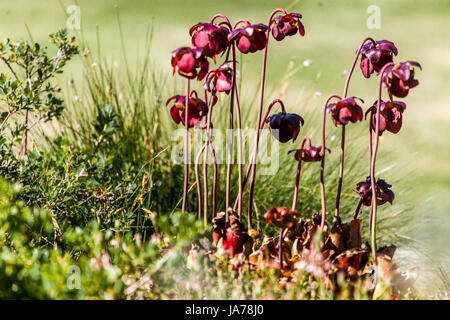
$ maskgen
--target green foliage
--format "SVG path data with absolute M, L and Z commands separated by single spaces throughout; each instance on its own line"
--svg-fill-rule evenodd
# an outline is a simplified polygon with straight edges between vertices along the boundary
M 238 273 L 220 257 L 205 253 L 215 248 L 210 242 L 210 233 L 194 215 L 175 211 L 182 195 L 182 166 L 172 165 L 168 148 L 172 146 L 171 133 L 174 127 L 162 100 L 173 88 L 167 85 L 166 79 L 150 67 L 148 55 L 134 77 L 130 69 L 116 69 L 104 61 L 95 65 L 89 50 L 84 50 L 85 88 L 75 83 L 66 91 L 68 108 L 63 110 L 63 100 L 51 105 L 35 99 L 31 106 L 19 103 L 20 90 L 24 91 L 23 83 L 6 77 L 3 82 L 13 109 L 18 113 L 28 110 L 46 113 L 47 119 L 62 115 L 57 134 L 53 137 L 46 126 L 36 151 L 29 152 L 25 157 L 17 157 L 12 150 L 13 142 L 21 139 L 24 126 L 8 127 L 12 138 L 8 144 L 6 134 L 0 135 L 0 173 L 8 182 L 0 181 L 0 252 L 0 298 L 77 299 L 166 299 L 170 298 L 249 299 L 271 298 L 278 299 L 327 299 L 349 297 L 332 292 L 319 280 L 302 273 L 295 283 L 280 290 L 278 280 L 271 272 L 256 274 L 247 270 Z M 289 149 L 281 149 L 280 170 L 276 177 L 258 176 L 255 198 L 260 222 L 257 227 L 263 234 L 275 235 L 278 231 L 264 225 L 263 214 L 270 205 L 288 205 L 291 201 L 295 164 L 287 153 Z M 313 164 L 305 167 L 302 174 L 299 208 L 306 217 L 319 209 L 318 167 Z M 346 176 L 349 186 L 342 203 L 344 217 L 351 216 L 356 200 L 351 195 L 351 181 L 360 181 L 360 153 L 348 156 Z M 291 110 L 301 113 L 308 121 L 301 134 L 311 135 L 316 142 L 319 134 L 312 124 L 317 120 L 307 96 L 301 101 L 290 101 L 291 106 L 301 106 L 302 110 Z M 328 206 L 332 208 L 336 185 L 338 153 L 333 152 L 326 170 Z M 59 34 L 57 45 L 68 50 L 70 39 Z M 215 117 L 223 117 L 228 107 L 220 100 Z M 196 208 L 196 195 L 192 190 L 189 194 L 189 208 Z M 232 176 L 232 194 L 237 194 L 237 175 Z M 243 115 L 243 123 L 255 123 L 254 115 Z M 355 298 L 368 298 L 364 290 L 356 290 Z M 218 199 L 218 208 L 224 208 L 224 200 L 221 195 Z M 220 165 L 219 176 L 225 176 L 225 165 Z M 203 250 L 190 250 L 192 243 Z M 397 228 L 390 220 L 386 220 L 392 229 Z M 358 284 L 342 284 L 358 288 Z M 9 120 L 6 112 L 2 121 Z
M 8 67 L 9 74 L 5 73 L 0 74 L 0 101 L 6 106 L 6 110 L 0 114 L 0 134 L 2 134 L 11 117 L 16 114 L 26 113 L 24 123 L 12 129 L 13 142 L 20 134 L 25 132 L 41 121 L 48 121 L 61 115 L 63 108 L 63 100 L 59 97 L 61 89 L 50 82 L 56 73 L 62 73 L 62 69 L 71 58 L 78 53 L 78 47 L 75 43 L 75 37 L 69 36 L 67 30 L 63 29 L 50 34 L 50 42 L 57 47 L 57 54 L 51 58 L 47 53 L 47 47 L 41 47 L 40 43 L 14 42 L 7 38 L 0 44 L 0 60 Z M 28 113 L 35 116 L 32 123 L 28 124 Z

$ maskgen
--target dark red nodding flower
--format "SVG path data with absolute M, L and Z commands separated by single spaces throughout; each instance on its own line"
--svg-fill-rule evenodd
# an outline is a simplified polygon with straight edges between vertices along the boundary
M 205 81 L 204 88 L 210 92 L 212 91 L 230 93 L 232 86 L 232 71 L 228 64 L 224 63 L 217 69 L 213 71 L 210 71 Z M 213 88 L 211 90 L 211 84 Z
M 287 142 L 290 140 L 295 141 L 300 131 L 301 126 L 305 123 L 302 117 L 296 114 L 286 113 L 282 112 L 277 114 L 272 115 L 265 121 L 269 123 L 269 128 L 273 136 L 278 140 L 283 143 Z
M 259 50 L 263 50 L 267 44 L 266 30 L 267 31 L 269 27 L 263 24 L 255 24 L 253 25 L 248 25 L 242 28 L 235 29 L 229 34 L 228 39 L 230 42 L 234 40 L 236 41 L 237 47 L 241 52 L 245 54 L 249 53 L 253 53 Z
M 206 116 L 208 109 L 206 104 L 203 100 L 194 97 L 190 97 L 189 100 L 188 128 L 191 128 L 195 126 L 200 127 L 202 118 Z M 176 124 L 183 123 L 181 124 L 185 125 L 185 103 L 186 97 L 182 95 L 175 95 L 167 100 L 166 105 L 168 105 L 174 99 L 174 103 L 170 110 L 171 117 Z
M 382 179 L 378 179 L 376 183 L 377 193 L 377 205 L 381 205 L 387 202 L 392 203 L 394 199 L 395 195 L 390 189 L 392 186 Z M 371 179 L 369 175 L 364 182 L 363 180 L 357 184 L 356 189 L 360 196 L 362 200 L 362 204 L 365 206 L 370 206 L 371 204 L 372 198 Z
M 321 146 L 317 147 L 311 146 L 306 146 L 301 149 L 297 149 L 295 153 L 295 159 L 298 161 L 310 162 L 314 162 L 321 161 L 323 156 L 322 152 L 322 148 Z
M 389 101 L 385 102 L 381 101 L 380 108 L 380 116 L 379 135 L 381 136 L 385 130 L 395 134 L 399 132 L 402 126 L 402 113 L 406 108 L 406 104 L 402 102 L 398 101 Z M 376 115 L 377 101 L 375 101 L 374 105 L 366 111 L 366 116 L 371 111 L 371 127 L 374 132 L 376 129 Z
M 394 43 L 386 40 L 376 41 L 376 44 L 370 42 L 364 45 L 361 50 L 361 60 L 360 67 L 364 76 L 368 79 L 374 71 L 380 72 L 384 65 L 388 63 L 393 62 L 393 56 L 398 54 L 398 51 Z
M 228 39 L 229 30 L 227 28 L 219 26 L 215 24 L 207 23 L 199 23 L 191 27 L 189 33 L 192 38 L 192 44 L 196 47 L 204 49 L 203 54 L 214 59 L 216 55 L 217 55 L 227 50 L 229 44 Z
M 283 207 L 279 207 L 275 208 L 272 208 L 267 211 L 265 215 L 265 219 L 266 223 L 272 223 L 276 226 L 280 228 L 290 228 L 295 225 L 296 221 L 296 218 L 300 216 L 297 212 L 288 210 L 287 208 Z
M 363 102 L 363 100 L 355 97 L 351 97 L 344 99 L 340 100 L 336 103 L 331 104 L 327 106 L 327 111 L 331 113 L 331 119 L 335 126 L 340 125 L 345 125 L 349 122 L 354 123 L 363 119 L 363 111 L 361 107 L 357 104 L 356 99 L 357 99 Z
M 172 52 L 172 56 L 171 63 L 173 67 L 173 73 L 175 74 L 176 69 L 178 66 L 178 73 L 183 76 L 189 79 L 193 79 L 197 77 L 199 81 L 203 79 L 208 72 L 209 64 L 206 58 L 203 53 L 203 49 L 199 48 L 181 47 Z
M 298 13 L 291 13 L 287 14 L 278 16 L 273 20 L 274 24 L 272 28 L 272 34 L 275 40 L 279 41 L 283 40 L 286 36 L 290 36 L 295 35 L 298 31 L 300 36 L 304 36 L 305 30 L 303 25 L 300 20 L 302 17 L 302 15 Z
M 414 61 L 407 61 L 387 67 L 383 77 L 383 82 L 385 86 L 387 86 L 389 94 L 398 97 L 402 98 L 407 96 L 410 89 L 416 87 L 419 83 L 414 77 L 415 71 L 413 67 L 417 67 L 421 69 L 421 65 Z

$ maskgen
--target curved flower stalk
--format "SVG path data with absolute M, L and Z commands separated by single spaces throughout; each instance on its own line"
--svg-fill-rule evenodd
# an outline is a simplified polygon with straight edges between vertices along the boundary
M 356 99 L 362 100 L 355 97 L 351 97 L 340 100 L 336 103 L 328 106 L 331 115 L 331 119 L 335 126 L 342 125 L 342 131 L 340 156 L 339 179 L 336 200 L 336 205 L 334 217 L 337 219 L 339 218 L 339 213 L 340 199 L 343 179 L 344 165 L 345 137 L 345 129 L 346 125 L 350 122 L 354 123 L 363 119 L 363 111 L 361 107 L 357 104 Z
M 377 198 L 377 194 L 378 186 L 376 185 L 375 170 L 375 165 L 379 142 L 381 117 L 382 93 L 383 83 L 386 87 L 389 95 L 395 95 L 401 97 L 405 97 L 408 93 L 410 88 L 415 87 L 418 83 L 418 81 L 414 79 L 414 70 L 411 70 L 411 67 L 421 67 L 419 63 L 412 61 L 407 61 L 399 64 L 391 63 L 385 64 L 379 73 L 378 96 L 375 119 L 375 139 L 371 156 L 370 169 L 370 187 L 372 192 L 370 213 L 369 217 L 371 225 L 370 229 L 371 237 L 372 256 L 376 265 L 376 229 L 377 207 L 378 203 Z M 369 125 L 372 126 L 372 120 Z
M 304 122 L 303 118 L 296 114 L 287 113 L 284 104 L 281 99 L 274 99 L 270 104 L 267 109 L 265 114 L 259 126 L 259 131 L 263 129 L 265 123 L 269 123 L 269 129 L 274 137 L 281 142 L 295 141 L 300 131 L 301 126 L 303 126 Z M 271 112 L 274 105 L 280 104 L 282 111 L 269 117 L 270 112 Z M 245 186 L 249 176 L 252 166 L 251 162 L 247 167 L 245 176 L 243 182 L 243 187 Z M 254 145 L 251 155 L 251 158 L 253 158 L 256 152 L 256 145 Z M 236 207 L 239 200 L 239 194 L 238 197 L 235 201 L 233 210 L 236 210 Z
M 197 154 L 195 162 L 195 173 L 197 189 L 198 201 L 198 219 L 201 219 L 202 213 L 202 196 L 200 179 L 199 170 L 199 166 L 200 158 L 207 146 L 207 143 L 205 143 Z
M 237 207 L 239 219 L 241 222 L 242 218 L 242 200 L 243 190 L 245 183 L 243 183 L 243 154 L 242 156 L 243 151 L 242 146 L 241 115 L 240 108 L 239 97 L 236 84 L 236 76 L 233 72 L 233 85 L 234 83 L 233 91 L 237 116 L 237 121 L 238 139 L 237 143 L 238 167 L 238 182 L 239 186 L 237 199 L 238 207 Z M 232 43 L 232 53 L 234 68 L 236 67 L 236 60 L 235 47 Z M 228 208 L 227 210 L 227 222 L 228 220 Z
M 227 153 L 227 162 L 226 185 L 226 208 L 230 207 L 229 206 L 229 200 L 231 179 L 232 161 L 232 150 L 234 150 L 234 104 L 235 78 L 235 74 L 234 69 L 229 67 L 227 61 L 217 69 L 211 72 L 210 77 L 206 77 L 205 86 L 208 90 L 208 91 L 212 91 L 215 99 L 217 99 L 214 92 L 224 92 L 228 94 L 232 92 L 230 99 L 230 117 L 229 121 L 230 135 L 230 147 Z M 235 67 L 234 53 L 232 55 L 233 64 Z M 213 84 L 214 88 L 211 90 L 210 86 L 210 82 L 214 83 Z M 228 221 L 228 210 L 226 210 L 226 221 Z
M 209 105 L 207 117 L 206 132 L 206 143 L 210 150 L 213 162 L 213 179 L 212 202 L 213 206 L 212 210 L 212 218 L 214 218 L 216 214 L 217 210 L 216 199 L 217 177 L 217 163 L 215 155 L 215 151 L 211 141 L 212 133 L 211 131 L 212 127 L 212 115 L 213 107 L 217 101 L 215 93 L 215 89 L 212 89 L 211 95 L 209 99 Z M 208 161 L 207 152 L 205 152 L 203 161 L 204 177 L 204 223 L 206 227 L 208 218 L 208 178 L 207 171 Z M 207 90 L 205 87 L 205 99 L 207 99 Z M 208 74 L 211 72 L 213 71 L 209 71 Z
M 298 166 L 296 176 L 296 180 L 294 188 L 293 200 L 292 207 L 291 211 L 296 211 L 297 204 L 298 200 L 298 193 L 301 171 L 301 166 L 302 162 L 317 162 L 322 160 L 323 154 L 321 146 L 317 147 L 311 146 L 311 140 L 309 137 L 305 137 L 301 143 L 300 149 L 288 151 L 290 153 L 295 151 L 295 158 L 298 162 Z M 305 147 L 305 142 L 307 144 Z
M 236 68 L 236 63 L 235 42 L 228 40 L 233 28 L 228 18 L 222 14 L 217 14 L 212 17 L 209 25 L 214 25 L 218 28 L 225 29 L 227 40 L 227 55 L 226 62 L 231 51 L 231 60 L 232 66 L 230 72 L 224 73 L 221 74 L 217 81 L 220 87 L 216 87 L 217 91 L 224 91 L 228 94 L 231 89 L 230 106 L 230 116 L 229 120 L 230 136 L 230 150 L 234 150 L 234 104 L 236 100 L 237 123 L 238 129 L 238 148 L 239 184 L 241 184 L 242 178 L 242 139 L 240 131 L 241 127 L 241 119 L 239 103 L 236 90 L 236 76 L 235 72 Z M 227 155 L 226 191 L 225 199 L 226 211 L 225 209 L 227 223 L 229 219 L 228 214 L 230 191 L 232 164 L 232 152 L 228 152 Z M 225 20 L 217 24 L 213 23 L 219 18 Z M 238 212 L 240 220 L 241 218 L 242 206 L 240 206 Z M 214 41 L 214 37 L 209 36 L 210 42 Z M 225 24 L 226 28 L 220 26 Z M 242 193 L 241 187 L 239 192 Z M 227 65 L 227 62 L 222 65 Z
M 337 193 L 336 198 L 336 205 L 334 217 L 337 218 L 339 217 L 340 201 L 343 179 L 344 173 L 344 165 L 345 143 L 345 132 L 346 128 L 345 124 L 342 125 L 341 138 L 340 161 L 339 177 Z M 369 40 L 374 48 L 377 43 L 372 38 L 368 37 L 361 42 L 357 50 L 351 67 L 346 80 L 342 97 L 342 99 L 346 99 L 351 78 L 356 65 L 358 59 L 362 51 L 365 50 L 367 51 L 370 48 L 367 43 Z
M 325 153 L 324 151 L 321 159 L 320 176 L 321 201 L 321 222 L 320 227 L 323 231 L 325 225 L 326 217 L 326 210 L 325 187 L 324 179 L 325 161 Z M 326 120 L 326 115 L 329 108 L 329 104 L 332 99 L 336 99 L 341 100 L 341 96 L 333 94 L 329 96 L 326 100 L 323 108 L 322 127 L 322 150 L 326 150 L 325 138 Z
M 173 101 L 173 105 L 170 110 L 171 117 L 176 124 L 183 123 L 185 127 L 185 137 L 184 152 L 185 172 L 184 179 L 183 200 L 182 211 L 186 211 L 186 204 L 188 184 L 189 168 L 189 128 L 197 127 L 201 126 L 201 119 L 205 118 L 208 109 L 206 103 L 197 97 L 197 93 L 195 91 L 189 92 L 189 79 L 187 79 L 186 92 L 186 96 L 178 95 L 173 96 L 167 100 L 166 105 Z M 194 93 L 196 97 L 193 97 Z
M 188 188 L 189 172 L 189 104 L 190 82 L 189 77 L 186 81 L 186 92 L 185 115 L 184 119 L 185 123 L 185 127 L 184 148 L 184 160 L 185 164 L 184 171 L 183 198 L 182 203 L 182 211 L 186 213 L 187 197 Z
M 209 66 L 209 64 L 206 58 L 203 54 L 203 49 L 199 48 L 181 47 L 172 52 L 172 57 L 171 62 L 174 74 L 177 68 L 180 75 L 187 78 L 186 85 L 185 108 L 185 113 L 184 122 L 185 126 L 184 149 L 184 163 L 185 161 L 183 191 L 182 212 L 186 212 L 189 171 L 189 113 L 190 79 L 196 78 L 201 81 L 206 74 Z
M 284 15 L 288 15 L 284 9 L 279 8 L 274 10 L 271 14 L 269 18 L 268 27 L 265 35 L 267 42 L 264 50 L 262 62 L 260 86 L 260 97 L 258 113 L 256 130 L 255 143 L 255 152 L 251 160 L 251 166 L 252 164 L 251 173 L 251 177 L 249 195 L 248 212 L 248 216 L 249 226 L 251 226 L 252 215 L 253 205 L 253 196 L 255 184 L 256 174 L 256 163 L 258 150 L 259 138 L 260 135 L 259 128 L 261 120 L 264 97 L 265 76 L 266 68 L 267 55 L 269 34 L 270 34 L 270 27 L 274 21 L 273 18 L 276 14 L 281 13 Z

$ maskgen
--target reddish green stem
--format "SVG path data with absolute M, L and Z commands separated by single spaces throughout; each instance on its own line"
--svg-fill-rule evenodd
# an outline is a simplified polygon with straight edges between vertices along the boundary
M 297 204 L 298 200 L 298 192 L 300 179 L 301 171 L 301 165 L 302 161 L 300 158 L 298 161 L 298 166 L 296 176 L 296 180 L 294 190 L 293 200 L 292 207 L 291 211 L 296 211 Z M 301 143 L 300 150 L 302 150 L 303 149 L 306 142 L 310 143 L 309 144 L 310 147 L 311 145 L 311 141 L 309 137 L 305 137 L 302 141 Z
M 268 107 L 268 108 L 261 122 L 260 123 L 259 130 L 262 130 L 271 111 L 273 107 L 276 103 L 279 103 L 283 112 L 286 113 L 285 107 L 284 104 L 281 99 L 276 99 L 271 102 L 271 103 Z M 248 179 L 252 165 L 250 162 L 247 167 L 245 176 L 243 180 L 242 187 L 243 188 L 244 188 L 248 180 Z M 240 201 L 240 196 L 239 194 L 235 201 L 234 205 L 233 210 L 236 210 L 238 202 Z M 255 154 L 256 150 L 256 145 L 254 145 L 251 155 L 251 158 L 253 158 Z
M 340 100 L 342 98 L 338 95 L 334 94 L 329 96 L 326 100 L 323 108 L 322 129 L 322 155 L 320 171 L 320 177 L 321 199 L 321 224 L 320 226 L 323 231 L 326 219 L 326 210 L 325 187 L 324 179 L 325 161 L 325 154 L 326 146 L 325 141 L 326 121 L 327 107 L 331 100 L 335 98 Z
M 238 140 L 237 146 L 238 160 L 238 176 L 239 174 L 238 182 L 239 186 L 238 199 L 238 212 L 239 220 L 242 221 L 242 202 L 243 186 L 244 188 L 243 181 L 243 163 L 242 148 L 241 115 L 239 99 L 238 91 L 236 83 L 236 56 L 235 45 L 233 41 L 232 47 L 232 51 L 233 85 L 233 89 L 232 93 L 236 101 L 235 102 L 237 120 Z M 227 218 L 228 222 L 228 206 L 226 212 Z
M 249 195 L 248 212 L 248 224 L 249 230 L 251 227 L 252 218 L 253 202 L 253 198 L 255 185 L 256 175 L 256 165 L 260 132 L 259 128 L 261 120 L 264 98 L 264 92 L 265 78 L 267 55 L 268 47 L 270 35 L 270 26 L 272 22 L 272 19 L 275 14 L 280 13 L 286 14 L 286 10 L 278 8 L 272 12 L 269 18 L 268 26 L 268 30 L 266 32 L 266 37 L 267 41 L 266 45 L 264 49 L 261 72 L 260 89 L 260 99 L 258 113 L 256 130 L 255 145 L 255 152 L 253 157 L 251 160 L 252 169 L 251 167 L 251 175 Z
M 337 193 L 336 199 L 335 218 L 339 218 L 340 202 L 341 195 L 344 173 L 344 165 L 345 143 L 345 125 L 343 125 L 342 128 L 340 158 L 339 177 Z M 362 48 L 367 41 L 372 41 L 375 46 L 377 42 L 370 37 L 366 37 L 360 44 L 357 50 L 351 67 L 349 72 L 345 83 L 344 90 L 342 98 L 344 99 L 348 97 L 347 96 L 349 86 L 352 75 L 361 52 Z
M 185 164 L 184 169 L 184 185 L 183 190 L 182 211 L 186 213 L 187 195 L 188 188 L 189 170 L 189 120 L 188 116 L 189 112 L 189 108 L 190 86 L 190 79 L 187 79 L 186 84 L 186 88 L 185 111 L 185 127 L 184 160 Z
M 199 171 L 198 165 L 200 161 L 200 158 L 202 154 L 207 146 L 206 142 L 202 147 L 200 151 L 198 153 L 196 157 L 195 166 L 195 173 L 197 189 L 198 199 L 198 218 L 201 219 L 202 211 L 202 197 L 200 180 Z
M 376 266 L 376 254 L 377 250 L 376 245 L 376 225 L 377 203 L 377 196 L 375 172 L 375 168 L 376 156 L 378 148 L 379 141 L 380 119 L 380 114 L 383 80 L 383 76 L 387 68 L 393 65 L 393 63 L 387 63 L 381 70 L 379 74 L 378 97 L 376 114 L 375 135 L 375 140 L 371 159 L 370 168 L 371 189 L 372 193 L 372 197 L 370 213 L 370 217 L 371 225 L 370 229 L 371 233 L 371 238 L 372 256 Z

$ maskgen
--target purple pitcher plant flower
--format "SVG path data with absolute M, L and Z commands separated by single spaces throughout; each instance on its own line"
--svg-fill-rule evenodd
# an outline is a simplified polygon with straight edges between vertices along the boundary
M 193 46 L 203 49 L 203 53 L 205 56 L 213 58 L 215 61 L 215 56 L 220 54 L 226 51 L 229 45 L 228 38 L 229 31 L 227 28 L 210 23 L 198 23 L 190 28 L 189 33 L 192 38 L 192 42 Z
M 203 79 L 208 72 L 209 64 L 201 48 L 181 47 L 172 52 L 172 57 L 171 62 L 173 69 L 174 75 L 178 66 L 178 73 L 182 76 L 191 79 L 197 78 L 199 81 Z
M 204 88 L 210 92 L 224 92 L 227 94 L 229 94 L 232 88 L 232 69 L 227 65 L 229 64 L 225 63 L 215 70 L 209 71 L 205 79 Z
M 399 132 L 402 126 L 402 115 L 407 106 L 404 102 L 396 101 L 386 101 L 388 102 L 381 101 L 380 110 L 380 114 L 379 135 L 381 136 L 385 130 L 395 134 Z M 376 132 L 376 112 L 377 100 L 373 106 L 366 111 L 366 116 L 370 111 L 371 115 L 371 129 Z
M 262 24 L 256 24 L 252 25 L 246 21 L 247 25 L 244 27 L 235 29 L 229 34 L 228 39 L 230 42 L 234 40 L 236 44 L 239 51 L 245 54 L 249 53 L 253 53 L 257 51 L 262 50 L 266 47 L 268 38 L 267 40 L 266 31 L 270 28 L 266 25 Z
M 346 126 L 350 122 L 354 123 L 363 119 L 363 111 L 361 107 L 357 104 L 356 99 L 362 102 L 364 101 L 360 99 L 355 97 L 350 97 L 348 98 L 342 99 L 335 103 L 328 105 L 327 111 L 330 112 L 332 121 L 335 126 L 340 125 Z
M 208 108 L 205 102 L 199 98 L 193 97 L 189 97 L 188 120 L 188 128 L 200 127 L 202 118 L 207 115 Z M 166 105 L 169 105 L 174 99 L 173 105 L 170 110 L 171 117 L 176 124 L 183 123 L 181 124 L 185 125 L 185 107 L 186 97 L 182 95 L 175 95 L 167 100 Z
M 281 142 L 285 143 L 291 140 L 294 142 L 299 134 L 301 126 L 303 126 L 304 122 L 303 118 L 297 114 L 281 112 L 277 114 L 272 115 L 265 121 L 269 123 L 269 129 L 274 137 Z
M 393 42 L 385 40 L 380 41 L 376 41 L 376 43 L 370 42 L 364 45 L 361 49 L 361 60 L 360 67 L 365 78 L 369 78 L 371 74 L 375 71 L 380 72 L 384 65 L 388 63 L 393 62 L 393 56 L 398 54 L 398 51 L 396 47 Z
M 305 30 L 303 25 L 300 20 L 303 16 L 299 13 L 290 13 L 288 14 L 282 15 L 275 17 L 273 21 L 274 25 L 272 27 L 272 34 L 275 40 L 281 41 L 287 36 L 293 36 L 298 32 L 300 36 L 305 36 Z
M 377 205 L 381 205 L 387 202 L 392 203 L 395 196 L 392 190 L 390 189 L 392 186 L 382 179 L 378 179 L 376 183 Z M 357 184 L 356 189 L 362 201 L 362 205 L 366 206 L 370 206 L 372 201 L 372 197 L 371 180 L 370 176 L 368 176 L 365 181 L 362 181 Z
M 408 61 L 396 64 L 392 64 L 387 67 L 384 72 L 382 81 L 385 86 L 387 86 L 389 94 L 401 98 L 406 97 L 408 94 L 410 89 L 415 87 L 420 83 L 414 77 L 415 71 L 413 67 L 417 67 L 421 69 L 421 65 L 414 61 Z

